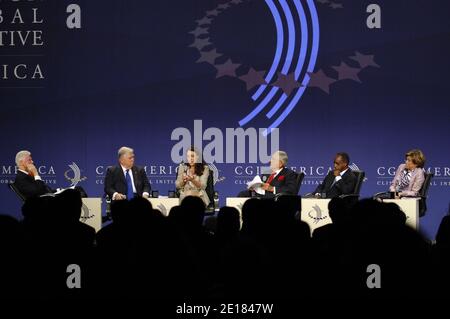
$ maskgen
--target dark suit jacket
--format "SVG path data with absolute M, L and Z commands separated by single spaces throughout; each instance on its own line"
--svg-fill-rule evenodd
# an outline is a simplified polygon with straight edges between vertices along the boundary
M 107 169 L 106 175 L 104 183 L 104 189 L 105 193 L 109 195 L 111 199 L 114 193 L 116 192 L 127 195 L 127 185 L 123 171 L 121 166 L 119 165 L 117 166 L 112 166 Z M 133 179 L 136 190 L 138 196 L 142 196 L 143 193 L 146 192 L 150 193 L 151 187 L 144 169 L 134 165 L 131 169 L 133 175 Z
M 293 171 L 287 168 L 283 168 L 277 176 L 271 181 L 270 185 L 275 187 L 275 189 L 276 193 L 273 195 L 281 193 L 289 195 L 297 195 L 297 186 L 296 173 Z
M 337 182 L 333 185 L 332 184 L 335 178 L 333 171 L 329 172 L 322 183 L 316 189 L 313 193 L 326 193 L 326 198 L 332 198 L 337 197 L 344 194 L 352 194 L 355 188 L 356 183 L 357 179 L 356 175 L 349 168 L 346 173 L 342 177 L 342 179 Z
M 21 171 L 18 171 L 15 179 L 14 184 L 19 192 L 27 199 L 32 198 L 30 197 L 40 196 L 45 194 L 55 192 L 41 180 L 36 180 L 31 176 Z

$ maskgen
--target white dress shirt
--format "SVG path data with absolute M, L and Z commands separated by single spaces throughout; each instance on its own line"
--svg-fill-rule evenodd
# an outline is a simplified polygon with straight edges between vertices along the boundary
M 341 172 L 340 173 L 339 175 L 335 177 L 335 179 L 333 183 L 334 184 L 340 180 L 341 180 L 343 175 L 347 172 L 349 168 L 347 168 L 347 169 Z

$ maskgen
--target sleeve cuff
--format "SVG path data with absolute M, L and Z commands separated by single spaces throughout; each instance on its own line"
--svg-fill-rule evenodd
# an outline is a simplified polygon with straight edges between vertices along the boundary
M 38 180 L 42 180 L 40 176 L 38 175 L 37 175 L 33 177 L 35 178 L 33 179 Z

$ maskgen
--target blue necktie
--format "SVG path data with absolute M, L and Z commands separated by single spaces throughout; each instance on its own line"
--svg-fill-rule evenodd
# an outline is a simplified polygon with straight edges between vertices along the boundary
M 134 197 L 134 195 L 132 183 L 131 176 L 130 178 L 129 171 L 131 170 L 127 169 L 126 172 L 125 176 L 127 184 L 127 199 L 130 200 Z

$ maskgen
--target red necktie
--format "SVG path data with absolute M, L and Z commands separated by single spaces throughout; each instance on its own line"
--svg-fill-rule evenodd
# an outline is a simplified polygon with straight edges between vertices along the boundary
M 274 178 L 276 174 L 277 173 L 272 173 L 269 177 L 267 181 L 268 184 L 270 184 Z

